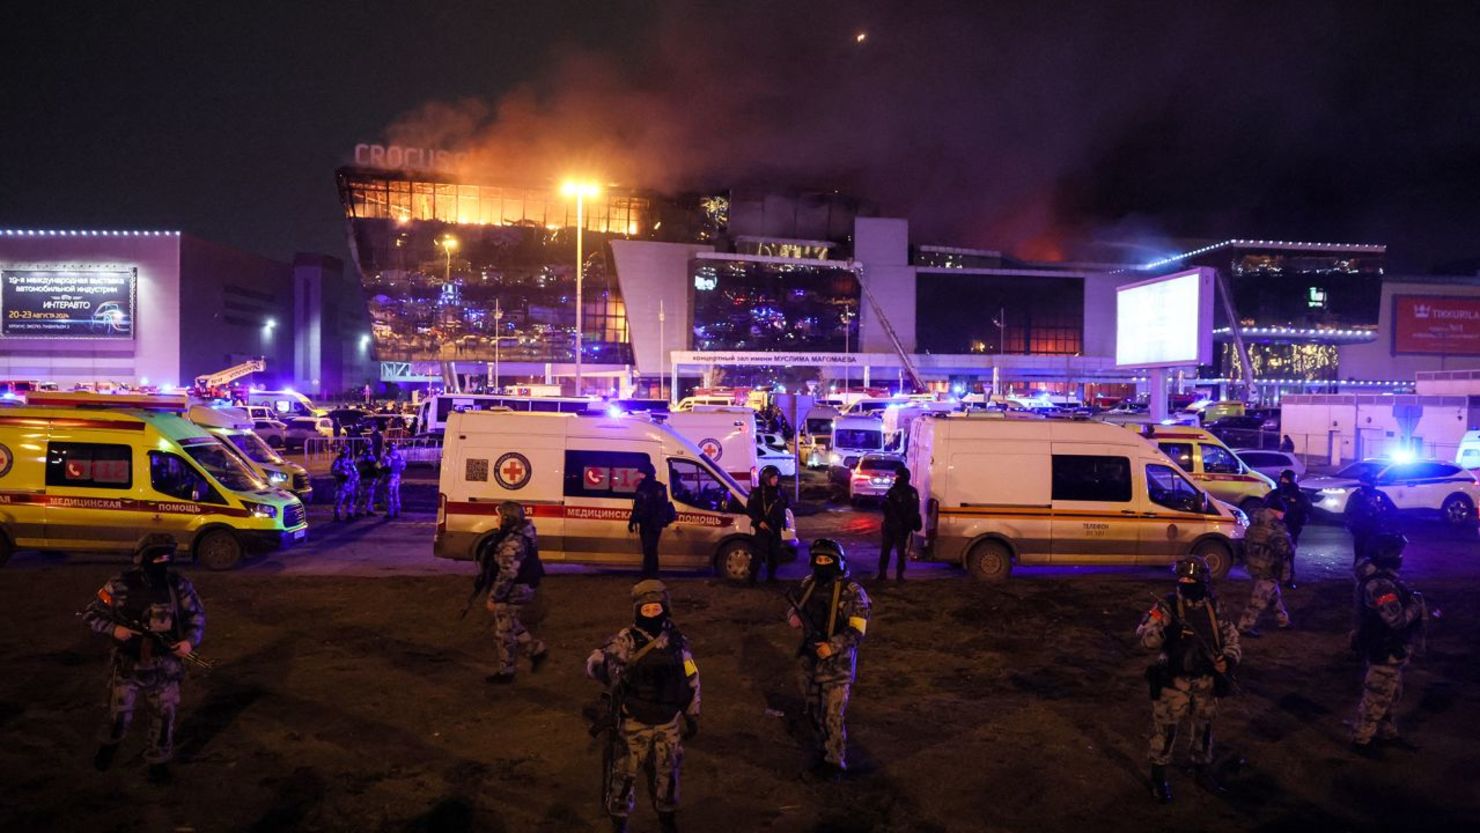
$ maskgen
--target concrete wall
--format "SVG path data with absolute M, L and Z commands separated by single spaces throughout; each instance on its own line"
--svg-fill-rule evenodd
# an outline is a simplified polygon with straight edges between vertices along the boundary
M 1394 295 L 1426 295 L 1472 297 L 1480 296 L 1480 278 L 1476 284 L 1424 282 L 1421 277 L 1410 280 L 1390 279 L 1383 282 L 1378 327 L 1378 338 L 1373 342 L 1339 347 L 1339 359 L 1342 377 L 1372 380 L 1412 380 L 1418 371 L 1435 370 L 1480 369 L 1480 356 L 1393 355 Z
M 49 232 L 0 230 L 0 269 L 137 268 L 133 340 L 0 338 L 0 378 L 56 381 L 64 385 L 100 381 L 135 383 L 144 376 L 153 384 L 177 384 L 182 382 L 179 295 L 181 238 L 177 232 Z
M 874 300 L 882 308 L 905 351 L 913 353 L 916 349 L 916 289 L 917 269 L 909 264 L 909 228 L 907 220 L 886 218 L 858 218 L 855 222 L 855 259 L 863 265 L 862 278 Z M 860 352 L 893 352 L 895 348 L 881 324 L 876 309 L 864 297 L 860 322 Z
M 665 315 L 662 338 L 666 351 L 691 349 L 693 329 L 688 264 L 696 254 L 713 251 L 713 246 L 614 239 L 610 244 L 616 271 L 628 318 L 630 341 L 639 375 L 654 376 L 671 369 L 660 357 L 660 331 L 658 318 L 660 301 Z
M 266 371 L 253 380 L 271 386 L 294 383 L 294 332 L 292 274 L 289 265 L 187 235 L 182 237 L 179 298 L 181 349 L 180 368 L 186 384 L 198 375 L 215 372 L 257 355 L 266 358 Z

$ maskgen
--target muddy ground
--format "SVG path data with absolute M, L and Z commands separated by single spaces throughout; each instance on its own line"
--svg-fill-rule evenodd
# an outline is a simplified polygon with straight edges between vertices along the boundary
M 1225 702 L 1218 728 L 1227 796 L 1210 797 L 1176 772 L 1177 804 L 1160 808 L 1150 800 L 1144 767 L 1148 708 L 1134 626 L 1162 580 L 1109 574 L 1085 577 L 1040 576 L 993 588 L 962 581 L 927 581 L 880 587 L 850 716 L 853 775 L 841 784 L 804 781 L 792 670 L 794 640 L 771 590 L 734 588 L 693 576 L 672 582 L 678 618 L 693 641 L 704 683 L 703 733 L 687 747 L 681 819 L 684 829 L 705 831 L 1182 830 L 1462 830 L 1480 823 L 1480 697 L 1475 600 L 1480 581 L 1459 578 L 1429 592 L 1445 610 L 1426 657 L 1412 668 L 1399 722 L 1424 751 L 1391 753 L 1379 764 L 1347 753 L 1346 727 L 1357 693 L 1359 667 L 1344 649 L 1351 585 L 1334 580 L 1303 585 L 1289 596 L 1300 629 L 1247 644 L 1241 696 Z M 485 614 L 456 617 L 468 589 L 464 576 L 353 578 L 193 573 L 209 611 L 205 652 L 220 668 L 186 684 L 176 784 L 164 789 L 144 783 L 137 733 L 106 775 L 89 766 L 103 701 L 105 647 L 74 616 L 111 570 L 96 564 L 0 572 L 0 657 L 0 830 L 390 830 L 582 831 L 607 829 L 596 802 L 598 753 L 580 714 L 597 689 L 581 675 L 586 652 L 630 618 L 627 575 L 554 575 L 546 583 L 550 612 L 536 630 L 552 645 L 552 661 L 511 688 L 486 685 L 490 650 Z M 1250 585 L 1228 582 L 1227 601 L 1241 606 Z M 633 829 L 657 829 L 644 800 Z

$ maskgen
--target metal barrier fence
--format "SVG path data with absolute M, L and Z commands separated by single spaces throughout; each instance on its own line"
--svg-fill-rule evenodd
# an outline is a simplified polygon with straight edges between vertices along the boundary
M 312 464 L 328 462 L 338 455 L 341 449 L 348 448 L 356 456 L 371 444 L 370 438 L 361 436 L 355 437 L 342 436 L 338 437 L 312 437 L 305 440 L 303 453 L 306 462 Z M 409 464 L 441 465 L 442 439 L 437 437 L 416 437 L 385 440 L 388 444 L 393 443 L 399 448 Z

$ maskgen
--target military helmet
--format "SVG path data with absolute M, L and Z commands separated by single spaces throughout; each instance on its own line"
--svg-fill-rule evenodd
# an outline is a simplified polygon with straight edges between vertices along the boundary
M 1266 508 L 1283 513 L 1287 511 L 1288 507 L 1284 497 L 1277 492 L 1270 492 L 1264 499 L 1263 503 Z
M 842 546 L 833 539 L 825 538 L 820 538 L 813 541 L 809 549 L 811 567 L 817 568 L 819 557 L 826 557 L 831 558 L 839 574 L 846 573 L 847 569 L 845 552 Z
M 144 535 L 140 540 L 133 556 L 133 563 L 138 564 L 147 564 L 171 561 L 178 548 L 178 542 L 172 535 L 156 532 Z
M 1407 544 L 1406 536 L 1396 532 L 1384 532 L 1375 536 L 1371 551 L 1370 560 L 1377 566 L 1385 569 L 1396 570 L 1401 568 L 1403 560 L 1403 553 Z
M 500 526 L 504 529 L 514 529 L 522 526 L 525 521 L 525 513 L 522 504 L 514 501 L 505 501 L 498 505 L 498 514 L 500 518 Z
M 1178 560 L 1174 565 L 1173 571 L 1178 583 L 1197 583 L 1208 584 L 1211 579 L 1211 571 L 1205 559 L 1199 556 L 1189 556 Z
M 634 613 L 639 613 L 642 606 L 652 603 L 659 603 L 667 610 L 671 610 L 671 599 L 665 584 L 661 581 L 656 579 L 649 579 L 637 582 L 631 589 L 631 595 Z
M 759 475 L 759 481 L 764 485 L 767 479 L 772 475 L 780 476 L 780 472 L 778 467 L 774 465 L 767 465 L 760 470 Z

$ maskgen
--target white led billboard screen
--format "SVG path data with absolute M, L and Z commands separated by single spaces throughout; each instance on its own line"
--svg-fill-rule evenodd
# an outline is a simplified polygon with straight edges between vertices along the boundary
M 1122 367 L 1162 367 L 1211 363 L 1213 280 L 1213 271 L 1207 267 L 1119 287 L 1117 293 L 1116 364 Z

